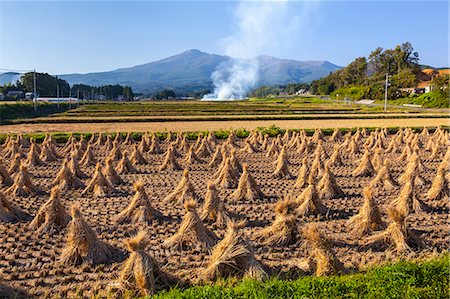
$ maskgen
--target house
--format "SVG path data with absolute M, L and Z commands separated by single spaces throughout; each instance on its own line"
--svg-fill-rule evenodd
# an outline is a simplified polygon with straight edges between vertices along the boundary
M 423 90 L 423 92 L 415 92 L 418 93 L 428 93 L 432 91 L 432 81 L 422 81 L 424 82 L 420 82 L 417 84 L 415 89 L 418 90 Z
M 26 100 L 30 100 L 34 99 L 34 93 L 32 92 L 26 92 L 25 94 L 25 98 Z M 39 96 L 38 94 L 37 97 Z
M 450 69 L 435 70 L 427 68 L 427 69 L 422 70 L 418 77 L 419 81 L 414 90 L 412 93 L 428 93 L 432 91 L 433 89 L 433 79 L 437 77 L 448 76 L 450 75 Z
M 7 93 L 7 97 L 10 98 L 23 98 L 24 94 L 23 91 L 8 91 Z
M 0 93 L 0 99 L 1 101 L 5 100 L 5 97 L 3 93 Z

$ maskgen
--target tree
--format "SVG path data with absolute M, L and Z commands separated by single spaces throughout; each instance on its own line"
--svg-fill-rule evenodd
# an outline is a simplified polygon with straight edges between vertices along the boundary
M 159 100 L 166 99 L 171 99 L 176 97 L 176 95 L 174 91 L 169 89 L 164 89 L 155 95 L 154 97 Z
M 46 73 L 36 73 L 36 90 L 38 94 L 42 97 L 57 97 L 57 86 L 59 85 L 60 96 L 64 95 L 68 95 L 70 87 L 66 81 L 50 75 Z M 22 76 L 20 84 L 22 84 L 24 89 L 29 92 L 34 92 L 34 72 L 28 72 Z

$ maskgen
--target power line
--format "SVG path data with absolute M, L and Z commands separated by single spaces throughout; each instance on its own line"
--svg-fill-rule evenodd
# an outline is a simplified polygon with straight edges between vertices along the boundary
M 8 69 L 0 68 L 0 71 L 5 72 L 12 72 L 23 73 L 32 72 L 35 70 L 18 70 Z

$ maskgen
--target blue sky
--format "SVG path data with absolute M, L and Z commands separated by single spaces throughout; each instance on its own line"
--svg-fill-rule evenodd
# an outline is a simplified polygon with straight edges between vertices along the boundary
M 32 1 L 0 1 L 0 68 L 22 70 L 35 69 L 54 74 L 101 71 L 141 64 L 170 56 L 194 48 L 210 53 L 225 54 L 224 38 L 236 31 L 236 18 L 234 14 L 238 1 L 138 1 L 134 2 L 114 1 L 52 1 L 48 2 Z M 388 48 L 409 40 L 420 54 L 420 63 L 438 66 L 449 66 L 449 1 L 317 1 L 307 2 L 289 2 L 285 20 L 298 19 L 297 28 L 291 28 L 272 42 L 279 47 L 262 47 L 259 54 L 302 60 L 326 60 L 344 67 L 356 57 L 369 55 L 370 51 L 379 46 Z M 309 5 L 306 13 L 305 4 Z

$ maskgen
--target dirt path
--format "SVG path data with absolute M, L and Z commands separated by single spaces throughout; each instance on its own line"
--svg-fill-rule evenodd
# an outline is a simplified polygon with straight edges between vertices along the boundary
M 0 126 L 0 133 L 20 133 L 43 132 L 87 132 L 146 131 L 185 131 L 212 130 L 245 128 L 250 130 L 259 127 L 274 125 L 284 128 L 300 129 L 313 128 L 332 128 L 339 127 L 343 128 L 360 127 L 397 127 L 446 126 L 450 125 L 450 118 L 417 118 L 397 119 L 393 119 L 344 119 L 322 120 L 271 120 L 227 121 L 186 121 L 164 122 L 129 122 L 107 123 L 78 123 L 38 124 L 26 124 L 8 125 Z
M 41 117 L 37 119 L 32 119 L 24 120 L 23 123 L 39 121 L 43 123 L 48 122 L 66 122 L 70 121 L 91 122 L 95 121 L 102 122 L 111 122 L 116 120 L 120 121 L 127 120 L 131 122 L 135 120 L 143 121 L 148 120 L 149 122 L 163 120 L 188 120 L 192 121 L 199 120 L 207 120 L 213 118 L 222 120 L 250 120 L 248 119 L 263 120 L 266 118 L 285 119 L 302 118 L 333 118 L 333 116 L 340 118 L 348 117 L 363 118 L 385 117 L 386 113 L 375 113 L 371 112 L 365 113 L 358 112 L 352 113 L 347 113 L 343 112 L 330 114 L 331 113 L 316 113 L 313 111 L 305 111 L 305 113 L 283 114 L 259 114 L 251 115 L 245 114 L 241 115 L 237 114 L 230 114 L 216 115 L 212 114 L 186 115 L 130 115 L 108 116 L 78 116 L 74 115 L 66 116 L 61 116 Z M 433 111 L 424 113 L 410 113 L 406 112 L 394 113 L 389 113 L 388 116 L 394 118 L 409 117 L 446 117 L 450 112 L 442 111 L 437 112 Z

